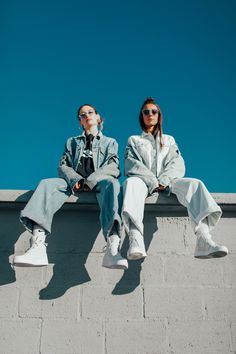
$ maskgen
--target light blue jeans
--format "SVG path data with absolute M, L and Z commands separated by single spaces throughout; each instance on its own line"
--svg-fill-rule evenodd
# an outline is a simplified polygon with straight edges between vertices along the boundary
M 48 234 L 51 233 L 51 227 L 54 214 L 59 210 L 67 199 L 72 194 L 70 188 L 65 180 L 61 178 L 50 178 L 41 180 L 33 195 L 25 207 L 21 212 L 20 216 L 20 220 L 28 231 L 32 233 L 34 224 L 37 224 L 44 228 Z M 120 185 L 118 180 L 114 178 L 109 179 L 105 179 L 97 183 L 94 189 L 100 209 L 100 223 L 105 239 L 109 234 L 115 221 L 117 221 L 119 230 L 121 230 L 121 219 L 119 214 L 120 206 Z

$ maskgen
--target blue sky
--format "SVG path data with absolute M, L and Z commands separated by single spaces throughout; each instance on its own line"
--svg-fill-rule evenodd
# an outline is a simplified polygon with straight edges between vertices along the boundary
M 153 96 L 161 107 L 164 118 L 164 132 L 175 137 L 186 163 L 188 176 L 202 179 L 211 192 L 236 192 L 236 160 L 235 156 L 236 122 L 236 69 L 236 2 L 232 0 L 204 0 L 128 1 L 30 0 L 2 0 L 0 6 L 0 43 L 1 49 L 0 64 L 0 113 L 1 119 L 0 142 L 1 152 L 0 189 L 34 189 L 41 178 L 57 177 L 57 165 L 67 137 L 79 134 L 76 112 L 78 105 L 89 102 L 96 106 L 105 119 L 104 134 L 117 138 L 122 170 L 124 151 L 128 136 L 139 133 L 138 116 L 140 105 L 147 96 Z

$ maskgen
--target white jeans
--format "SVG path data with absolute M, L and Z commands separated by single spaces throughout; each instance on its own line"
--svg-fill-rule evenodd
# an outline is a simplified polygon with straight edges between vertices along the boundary
M 177 178 L 172 181 L 171 192 L 176 195 L 179 202 L 186 207 L 193 227 L 195 232 L 203 219 L 208 218 L 208 223 L 210 231 L 217 224 L 222 214 L 221 208 L 217 204 L 210 194 L 202 181 L 194 178 Z M 146 184 L 138 177 L 128 177 L 124 183 L 123 187 L 124 195 L 122 211 L 122 217 L 127 234 L 129 233 L 130 221 L 134 223 L 138 230 L 143 234 L 143 221 L 145 201 L 148 194 L 148 190 Z

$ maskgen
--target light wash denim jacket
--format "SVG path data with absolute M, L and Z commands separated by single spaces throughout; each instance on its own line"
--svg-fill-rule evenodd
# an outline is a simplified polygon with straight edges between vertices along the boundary
M 142 179 L 147 186 L 150 194 L 159 186 L 159 184 L 166 186 L 171 186 L 171 181 L 176 178 L 180 178 L 184 176 L 185 172 L 185 164 L 174 138 L 169 135 L 163 134 L 162 139 L 163 145 L 161 149 L 160 144 L 160 140 L 159 135 L 155 138 L 150 134 L 144 132 L 139 136 L 132 136 L 128 139 L 128 143 L 126 147 L 125 160 L 125 176 L 136 176 Z
M 98 182 L 104 179 L 117 178 L 120 176 L 118 150 L 118 145 L 115 139 L 104 136 L 101 131 L 93 138 L 92 146 L 94 169 L 95 171 L 89 175 L 86 179 L 76 172 L 78 168 L 79 162 L 84 150 L 86 142 L 85 132 L 76 137 L 70 137 L 65 144 L 65 150 L 60 160 L 58 168 L 58 176 L 66 180 L 72 191 L 76 183 L 82 179 L 88 185 L 90 189 L 94 188 Z

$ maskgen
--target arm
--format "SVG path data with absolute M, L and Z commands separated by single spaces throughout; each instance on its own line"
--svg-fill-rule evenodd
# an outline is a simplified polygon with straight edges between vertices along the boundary
M 170 147 L 168 153 L 163 162 L 163 170 L 161 174 L 160 174 L 158 178 L 159 184 L 160 184 L 165 187 L 167 187 L 174 178 L 181 178 L 184 176 L 185 172 L 185 164 L 177 145 L 174 141 L 173 143 Z
M 84 178 L 76 172 L 72 166 L 73 166 L 73 162 L 72 157 L 73 156 L 72 151 L 72 138 L 68 139 L 65 145 L 65 150 L 60 160 L 58 168 L 58 176 L 66 180 L 72 191 L 80 189 L 83 185 Z
M 147 185 L 149 193 L 150 194 L 157 188 L 159 184 L 157 179 L 155 175 L 153 174 L 151 170 L 149 170 L 143 162 L 142 158 L 135 148 L 135 144 L 132 142 L 130 138 L 129 138 L 125 153 L 125 175 L 129 177 L 134 176 L 138 177 L 143 180 L 143 182 Z
M 112 138 L 107 147 L 105 160 L 102 165 L 98 169 L 88 176 L 84 183 L 86 185 L 91 189 L 93 189 L 99 181 L 109 178 L 117 178 L 120 176 L 119 163 L 118 150 L 118 146 L 117 142 L 113 139 Z

